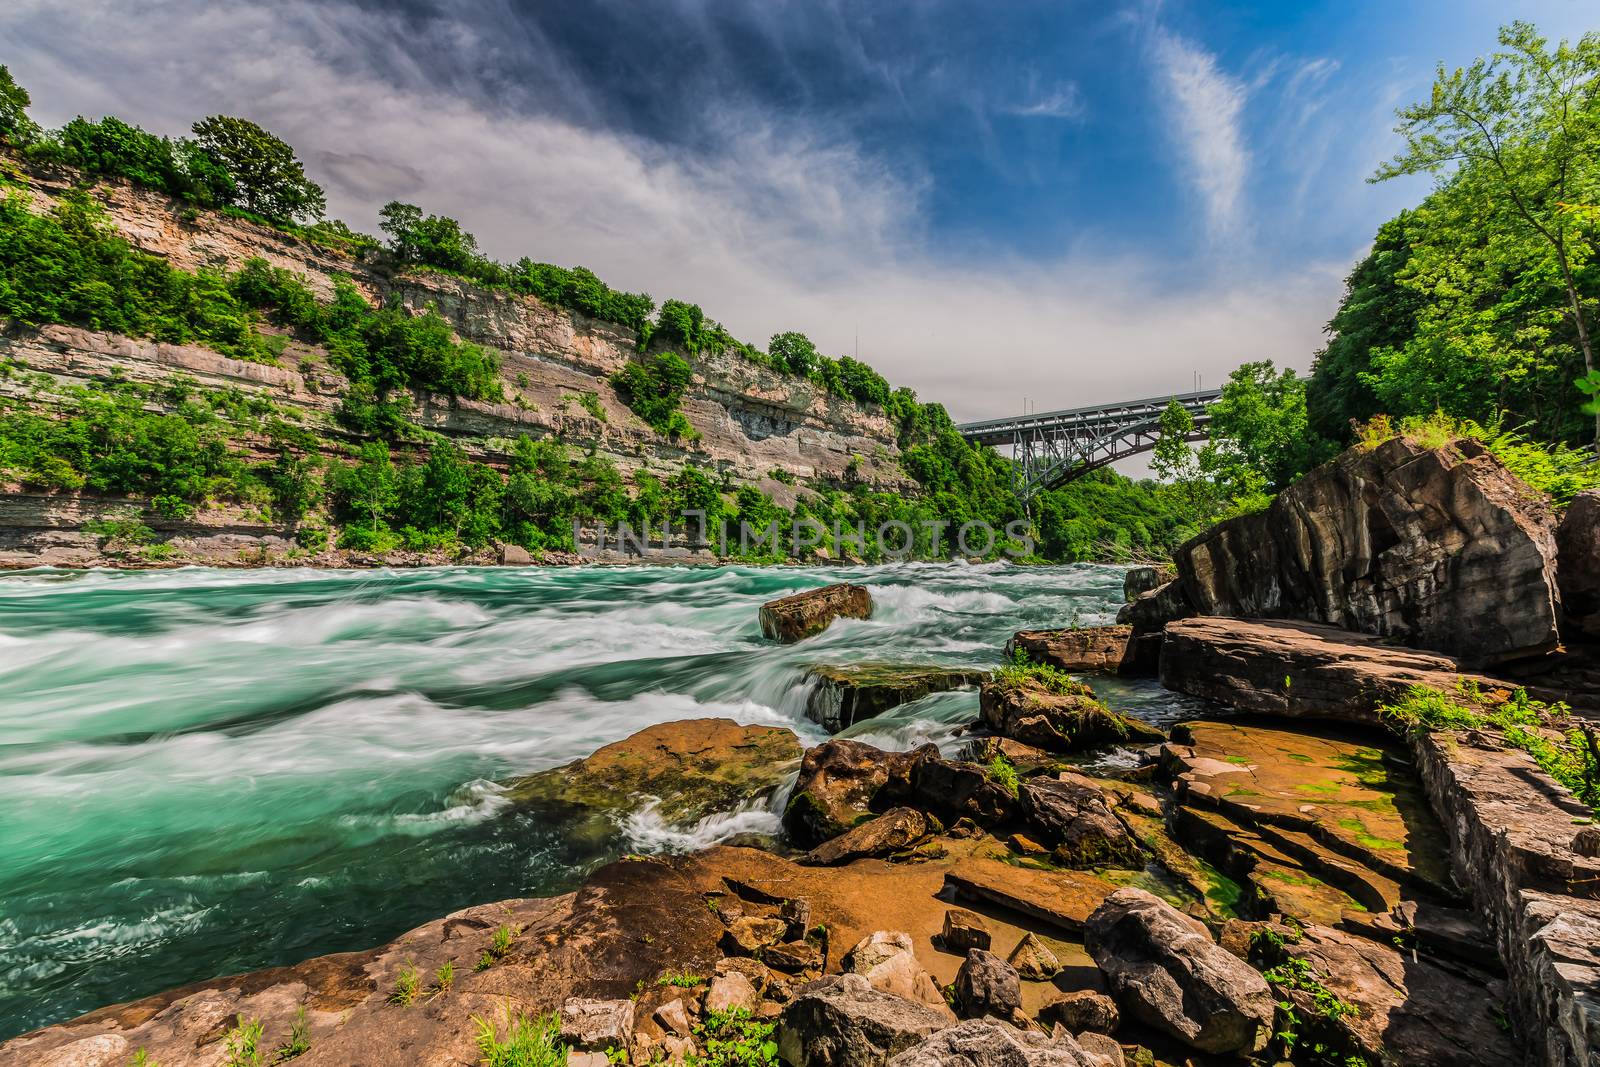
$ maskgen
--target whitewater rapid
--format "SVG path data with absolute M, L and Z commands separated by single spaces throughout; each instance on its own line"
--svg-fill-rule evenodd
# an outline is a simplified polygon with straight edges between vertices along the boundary
M 1057 568 L 911 564 L 869 569 L 457 568 L 409 571 L 211 570 L 12 574 L 0 580 L 0 1036 L 188 981 L 376 944 L 418 923 L 475 902 L 569 890 L 585 871 L 622 851 L 685 851 L 737 834 L 777 829 L 772 797 L 684 828 L 664 824 L 646 797 L 607 843 L 566 841 L 535 815 L 509 809 L 500 782 L 576 759 L 653 723 L 706 716 L 790 727 L 809 745 L 827 736 L 803 715 L 807 664 L 882 661 L 990 667 L 1015 629 L 1109 623 L 1121 600 L 1121 569 L 1087 566 Z M 762 642 L 755 614 L 763 600 L 845 578 L 872 586 L 874 618 L 843 621 L 797 647 Z M 975 693 L 937 694 L 846 732 L 886 748 L 953 742 L 953 730 L 976 717 Z M 1158 722 L 1181 717 L 1185 706 L 1148 685 L 1105 683 L 1113 704 Z

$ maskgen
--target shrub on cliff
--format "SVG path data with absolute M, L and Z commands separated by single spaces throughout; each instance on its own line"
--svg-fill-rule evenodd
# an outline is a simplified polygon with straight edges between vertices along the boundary
M 688 364 L 674 352 L 664 352 L 655 356 L 631 361 L 613 375 L 611 380 L 631 409 L 658 432 L 674 439 L 696 439 L 700 436 L 679 409 L 679 404 L 694 374 Z

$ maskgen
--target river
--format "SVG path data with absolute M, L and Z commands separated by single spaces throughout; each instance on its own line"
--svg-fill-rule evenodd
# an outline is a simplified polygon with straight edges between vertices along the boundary
M 0 578 L 0 1040 L 39 1025 L 186 982 L 380 943 L 414 925 L 475 902 L 568 891 L 588 868 L 622 852 L 688 848 L 740 831 L 775 829 L 777 817 L 766 808 L 716 817 L 697 827 L 664 827 L 645 810 L 624 821 L 611 841 L 565 842 L 533 812 L 509 810 L 497 782 L 570 761 L 652 723 L 711 715 L 791 727 L 809 744 L 826 736 L 803 715 L 805 665 L 875 660 L 990 667 L 1013 630 L 1109 622 L 1121 599 L 1121 568 L 908 564 L 864 569 L 653 568 L 453 568 L 404 571 L 224 570 L 21 572 Z M 762 601 L 843 578 L 871 585 L 876 607 L 871 621 L 843 621 L 800 646 L 778 647 L 761 640 L 755 617 Z M 977 715 L 975 693 L 935 695 L 847 732 L 896 750 L 931 740 L 953 747 L 953 729 Z M 1164 724 L 1195 710 L 1149 683 L 1096 682 L 1114 706 Z

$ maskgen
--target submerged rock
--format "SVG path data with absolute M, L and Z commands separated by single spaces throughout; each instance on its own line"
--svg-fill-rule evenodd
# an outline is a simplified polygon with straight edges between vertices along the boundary
M 822 632 L 838 617 L 868 619 L 872 611 L 872 600 L 867 587 L 845 583 L 839 583 L 770 601 L 762 606 L 759 613 L 760 626 L 764 637 L 784 643 L 793 643 Z
M 1520 481 L 1478 442 L 1462 439 L 1432 450 L 1398 437 L 1373 448 L 1353 447 L 1284 490 L 1267 509 L 1224 522 L 1184 545 L 1175 554 L 1185 599 L 1200 615 L 1299 619 L 1397 639 L 1416 647 L 1442 651 L 1476 663 L 1491 663 L 1550 650 L 1558 642 L 1555 519 L 1547 500 Z
M 837 732 L 859 721 L 877 716 L 893 708 L 939 692 L 973 688 L 987 679 L 990 673 L 983 670 L 880 663 L 840 666 L 813 666 L 807 670 L 807 676 L 814 684 L 807 701 L 806 715 L 831 732 Z
M 980 691 L 980 708 L 984 724 L 995 733 L 1038 748 L 1059 752 L 1072 752 L 1103 745 L 1163 741 L 1166 735 L 1154 727 L 1106 708 L 1088 686 L 1073 682 L 1069 689 L 1053 688 L 1034 678 L 1013 679 L 1002 677 L 985 684 Z
M 799 741 L 790 730 L 766 726 L 744 726 L 727 719 L 694 719 L 653 725 L 571 764 L 525 777 L 511 784 L 507 795 L 514 803 L 547 807 L 574 813 L 611 813 L 637 808 L 643 796 L 658 798 L 657 813 L 669 824 L 683 826 L 776 789 L 802 756 Z
M 1266 982 L 1257 971 L 1216 944 L 1204 926 L 1148 892 L 1130 887 L 1117 890 L 1088 918 L 1083 940 L 1124 1013 L 1201 1051 L 1212 1053 L 1249 1053 L 1262 1047 L 1271 1032 L 1276 1003 Z

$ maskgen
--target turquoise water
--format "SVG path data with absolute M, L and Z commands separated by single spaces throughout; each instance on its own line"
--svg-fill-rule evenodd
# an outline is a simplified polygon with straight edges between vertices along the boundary
M 387 572 L 288 571 L 26 572 L 0 577 L 0 1037 L 189 981 L 378 944 L 419 923 L 473 902 L 567 891 L 586 870 L 623 850 L 686 849 L 735 832 L 776 826 L 764 807 L 688 827 L 662 827 L 645 809 L 618 826 L 614 841 L 575 845 L 533 812 L 507 810 L 496 782 L 573 760 L 654 722 L 713 715 L 792 727 L 811 744 L 825 736 L 802 715 L 806 663 L 875 660 L 991 665 L 1014 629 L 1108 622 L 1122 597 L 1119 568 L 908 565 L 872 569 L 466 568 Z M 873 586 L 874 619 L 842 622 L 801 646 L 777 647 L 760 640 L 755 611 L 764 599 L 846 578 Z M 977 714 L 974 693 L 941 694 L 850 731 L 888 748 L 942 740 Z M 1159 721 L 1184 710 L 1154 687 L 1118 685 L 1108 695 L 1120 706 Z

